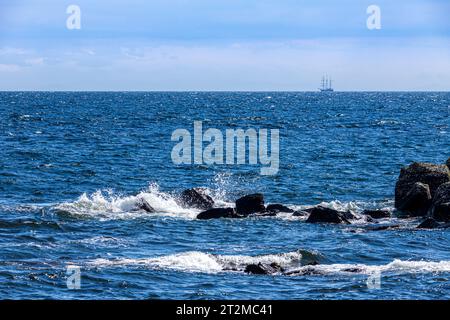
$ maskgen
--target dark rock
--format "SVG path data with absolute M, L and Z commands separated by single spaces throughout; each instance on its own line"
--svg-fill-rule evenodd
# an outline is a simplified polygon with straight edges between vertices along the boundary
M 432 200 L 430 189 L 428 185 L 420 182 L 415 182 L 410 189 L 402 199 L 402 200 L 397 203 L 397 208 L 404 213 L 410 216 L 425 216 L 430 208 L 431 202 L 431 198 Z
M 343 272 L 355 273 L 359 273 L 363 272 L 363 269 L 358 267 L 352 267 L 348 268 L 342 269 Z
M 202 212 L 197 215 L 197 219 L 201 219 L 205 220 L 209 219 L 226 218 L 236 218 L 238 217 L 235 212 L 236 211 L 232 208 L 213 208 L 215 209 L 210 209 Z
M 348 213 L 335 210 L 330 208 L 319 206 L 312 208 L 310 215 L 306 221 L 306 222 L 313 223 L 342 223 L 351 224 L 345 216 Z
M 155 210 L 145 199 L 141 198 L 142 199 L 139 199 L 136 206 L 138 210 L 143 210 L 147 212 L 151 213 L 155 212 Z
M 405 210 L 405 201 L 411 203 L 412 199 L 411 198 L 412 194 L 409 194 L 417 182 L 428 185 L 430 193 L 432 199 L 436 191 L 440 185 L 450 181 L 450 173 L 449 168 L 445 165 L 440 165 L 425 163 L 418 163 L 416 162 L 406 167 L 402 168 L 395 188 L 395 207 L 400 210 Z M 416 210 L 410 206 L 407 211 L 411 214 L 416 215 L 423 215 L 424 209 L 423 207 L 419 208 Z M 425 203 L 420 203 L 421 207 Z M 423 188 L 421 186 L 422 191 L 423 193 Z M 415 188 L 418 188 L 417 184 Z
M 294 210 L 287 207 L 281 204 L 271 204 L 267 206 L 266 211 L 279 212 L 287 213 L 291 213 L 295 211 Z
M 364 210 L 362 213 L 362 215 L 368 216 L 374 219 L 388 218 L 391 214 L 389 210 Z
M 431 212 L 432 217 L 439 221 L 450 222 L 450 182 L 441 185 L 438 189 L 432 201 L 432 205 Z
M 422 229 L 432 229 L 440 227 L 440 225 L 435 219 L 431 218 L 427 218 L 421 223 L 417 226 L 417 228 Z
M 449 169 L 450 171 L 450 158 L 446 161 L 446 165 Z
M 283 268 L 279 265 L 277 263 L 273 263 L 269 264 L 257 263 L 259 264 L 251 264 L 246 266 L 245 271 L 246 273 L 253 274 L 265 275 L 278 273 L 283 272 Z
M 361 219 L 349 211 L 338 211 L 345 219 L 350 220 L 354 220 Z
M 203 210 L 207 210 L 212 208 L 214 204 L 214 200 L 208 195 L 208 189 L 204 188 L 192 188 L 183 191 L 180 197 L 181 202 L 182 206 L 187 207 L 191 207 Z
M 255 194 L 247 195 L 243 197 L 236 200 L 236 212 L 241 215 L 245 216 L 253 213 L 264 212 L 265 210 L 264 202 L 264 198 L 263 195 L 258 193 L 259 194 Z

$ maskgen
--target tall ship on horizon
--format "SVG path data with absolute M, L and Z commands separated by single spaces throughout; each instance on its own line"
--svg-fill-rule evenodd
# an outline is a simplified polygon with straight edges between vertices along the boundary
M 332 87 L 332 79 L 327 76 L 323 76 L 321 82 L 321 87 L 319 88 L 320 92 L 332 92 L 335 90 Z

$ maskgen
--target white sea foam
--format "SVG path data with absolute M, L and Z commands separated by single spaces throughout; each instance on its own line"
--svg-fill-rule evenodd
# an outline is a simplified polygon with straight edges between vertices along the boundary
M 190 219 L 194 219 L 199 212 L 199 210 L 191 208 L 184 208 L 177 203 L 176 197 L 168 193 L 162 192 L 156 184 L 151 184 L 148 189 L 141 192 L 136 195 L 128 196 L 121 196 L 115 195 L 110 191 L 98 191 L 90 195 L 84 193 L 75 202 L 66 202 L 55 206 L 56 210 L 75 215 L 96 217 L 106 219 L 122 219 L 139 217 L 151 215 L 158 215 L 182 218 Z M 137 210 L 137 204 L 143 199 L 146 201 L 155 209 L 155 213 L 149 213 L 142 210 Z
M 317 274 L 321 274 L 325 275 L 330 274 L 352 274 L 357 273 L 362 274 L 385 273 L 427 273 L 450 272 L 450 261 L 447 260 L 435 262 L 431 261 L 412 261 L 396 259 L 388 264 L 382 265 L 349 264 L 327 264 L 311 266 L 306 266 L 291 270 L 290 271 L 291 275 L 300 274 L 306 271 L 311 271 Z
M 90 194 L 84 193 L 76 200 L 72 202 L 66 202 L 58 204 L 52 207 L 56 211 L 72 215 L 93 217 L 101 219 L 122 219 L 137 218 L 145 216 L 165 216 L 186 219 L 195 219 L 198 214 L 201 210 L 181 206 L 178 200 L 178 195 L 161 191 L 159 187 L 156 183 L 152 183 L 147 189 L 142 191 L 135 195 L 121 195 L 115 194 L 110 190 L 100 190 Z M 215 207 L 234 207 L 234 201 L 230 201 L 230 198 L 236 198 L 229 195 L 229 189 L 233 192 L 237 188 L 235 179 L 228 175 L 220 174 L 215 176 L 212 182 L 213 187 L 210 189 L 206 189 L 208 194 L 214 199 Z M 357 215 L 365 209 L 383 208 L 384 209 L 392 209 L 392 203 L 388 202 L 381 203 L 356 201 L 344 202 L 336 200 L 329 202 L 323 202 L 315 205 L 319 205 L 342 211 L 350 211 Z M 149 213 L 143 210 L 137 210 L 137 205 L 144 199 L 151 207 L 155 209 L 155 213 Z M 307 217 L 295 217 L 290 213 L 278 213 L 276 218 L 290 220 L 304 219 Z M 303 205 L 287 204 L 288 207 L 295 210 L 303 210 L 312 207 L 312 205 Z M 364 218 L 359 221 L 355 219 L 354 223 L 364 223 Z
M 132 266 L 140 266 L 153 269 L 167 269 L 188 272 L 215 273 L 222 272 L 243 272 L 248 264 L 267 263 L 279 263 L 291 276 L 306 274 L 333 275 L 331 274 L 364 274 L 369 275 L 376 272 L 404 274 L 405 273 L 433 273 L 450 272 L 450 261 L 417 261 L 395 260 L 387 264 L 383 265 L 347 264 L 325 264 L 301 266 L 303 256 L 301 251 L 297 251 L 286 253 L 255 256 L 239 255 L 216 255 L 195 251 L 151 258 L 131 259 L 97 259 L 87 263 L 88 266 L 97 267 Z
M 151 258 L 133 259 L 98 259 L 88 262 L 88 265 L 97 267 L 128 266 L 133 265 L 159 269 L 169 269 L 190 272 L 194 272 L 215 273 L 225 271 L 243 271 L 248 264 L 266 263 L 270 263 L 274 262 L 286 268 L 289 267 L 300 266 L 302 259 L 302 252 L 298 251 L 286 253 L 255 256 L 237 255 L 216 255 L 195 251 L 191 251 L 170 255 Z

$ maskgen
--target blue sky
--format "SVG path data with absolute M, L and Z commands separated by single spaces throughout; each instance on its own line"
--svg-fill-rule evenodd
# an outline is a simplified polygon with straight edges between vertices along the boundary
M 450 1 L 446 0 L 343 0 L 339 1 L 323 0 L 310 1 L 276 0 L 150 0 L 106 1 L 102 0 L 40 1 L 0 0 L 0 90 L 300 90 L 316 90 L 322 75 L 326 73 L 334 77 L 337 90 L 450 90 Z M 367 6 L 377 4 L 381 9 L 382 30 L 368 30 L 366 26 Z M 81 8 L 81 30 L 66 29 L 66 8 L 73 3 Z

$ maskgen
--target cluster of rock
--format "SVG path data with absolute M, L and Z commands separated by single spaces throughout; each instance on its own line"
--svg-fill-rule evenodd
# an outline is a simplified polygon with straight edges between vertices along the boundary
M 266 206 L 264 200 L 264 196 L 259 193 L 247 195 L 236 200 L 235 207 L 219 208 L 214 208 L 214 201 L 201 189 L 195 188 L 184 191 L 183 194 L 188 196 L 188 198 L 183 198 L 185 204 L 196 204 L 195 208 L 207 209 L 198 214 L 197 219 L 201 219 L 205 220 L 209 219 L 226 218 L 243 218 L 251 216 L 274 216 L 280 213 L 290 213 L 294 216 L 308 216 L 305 222 L 314 223 L 341 223 L 350 224 L 350 221 L 363 218 L 369 222 L 373 218 L 383 218 L 391 215 L 389 211 L 375 210 L 365 212 L 362 217 L 355 215 L 349 211 L 341 211 L 322 206 L 318 206 L 298 211 L 296 211 L 282 204 L 270 204 Z
M 450 157 L 444 165 L 416 162 L 401 169 L 399 177 L 395 187 L 395 199 L 396 217 L 424 217 L 423 221 L 417 228 L 429 228 L 448 227 L 450 223 Z M 259 193 L 247 195 L 236 200 L 234 207 L 215 207 L 215 202 L 209 194 L 209 190 L 205 188 L 191 188 L 182 192 L 178 200 L 179 204 L 183 207 L 203 210 L 197 215 L 197 219 L 242 218 L 253 216 L 274 216 L 280 213 L 290 213 L 294 216 L 306 217 L 305 221 L 309 223 L 324 223 L 349 224 L 356 219 L 371 222 L 375 219 L 390 218 L 393 212 L 387 210 L 366 210 L 357 215 L 349 211 L 341 211 L 319 205 L 311 208 L 296 211 L 282 204 L 275 204 L 265 205 L 264 196 Z M 145 199 L 140 199 L 137 204 L 137 209 L 149 212 L 155 211 Z
M 402 168 L 395 188 L 395 207 L 399 212 L 399 214 L 405 216 L 424 217 L 425 219 L 419 226 L 419 228 L 432 228 L 448 226 L 450 219 L 450 157 L 445 164 L 440 165 L 436 164 L 415 162 L 407 167 Z

